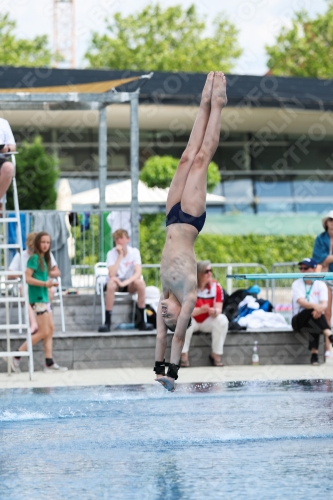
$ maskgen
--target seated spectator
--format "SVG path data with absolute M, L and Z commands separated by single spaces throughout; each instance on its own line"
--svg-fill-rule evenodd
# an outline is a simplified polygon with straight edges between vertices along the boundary
M 129 245 L 129 237 L 127 231 L 123 229 L 119 229 L 112 234 L 116 245 L 114 248 L 107 253 L 107 263 L 109 274 L 106 286 L 106 313 L 105 324 L 99 327 L 98 332 L 108 332 L 111 330 L 112 318 L 112 311 L 114 303 L 115 293 L 116 291 L 133 293 L 138 293 L 138 306 L 136 327 L 140 330 L 153 330 L 153 325 L 149 324 L 144 321 L 145 304 L 145 283 L 141 276 L 142 270 L 140 253 L 138 249 L 134 248 Z
M 309 333 L 309 349 L 312 352 L 310 361 L 312 365 L 319 365 L 318 351 L 319 341 L 319 336 L 322 332 L 329 340 L 333 345 L 333 335 L 325 317 L 325 311 L 327 307 L 328 295 L 327 285 L 322 280 L 308 280 L 300 278 L 292 283 L 292 298 L 293 308 L 292 327 L 294 331 Z M 316 273 L 317 262 L 311 258 L 304 258 L 299 264 L 299 270 L 303 273 Z
M 23 250 L 22 254 L 23 262 L 23 271 L 25 272 L 27 267 L 27 263 L 30 257 L 34 252 L 34 244 L 37 233 L 32 232 L 27 235 L 26 242 L 26 250 Z M 21 278 L 21 275 L 16 275 L 14 271 L 21 271 L 21 261 L 20 254 L 16 252 L 16 254 L 9 265 L 8 270 L 13 272 L 13 274 L 9 275 L 7 279 L 12 279 Z M 56 261 L 51 251 L 50 253 L 51 263 L 51 269 L 49 274 L 51 278 L 58 278 L 61 274 Z M 37 323 L 35 315 L 29 303 L 28 306 L 29 317 L 31 332 L 33 335 L 37 330 Z M 55 292 L 55 288 L 49 288 L 49 300 L 51 304 Z M 22 290 L 20 286 L 20 293 L 22 296 Z
M 223 353 L 223 348 L 228 329 L 228 318 L 222 313 L 223 299 L 223 291 L 221 286 L 217 281 L 213 279 L 210 260 L 197 262 L 197 267 L 198 287 L 196 304 L 192 314 L 192 324 L 187 330 L 181 358 L 181 366 L 186 367 L 190 366 L 188 355 L 191 340 L 193 332 L 197 331 L 208 332 L 212 333 L 212 351 L 209 357 L 213 366 L 224 366 L 221 357 Z
M 0 211 L 2 211 L 2 205 L 4 196 L 8 189 L 11 183 L 14 172 L 14 167 L 10 160 L 10 156 L 3 154 L 4 153 L 8 153 L 16 151 L 16 145 L 14 137 L 10 126 L 7 120 L 0 118 Z

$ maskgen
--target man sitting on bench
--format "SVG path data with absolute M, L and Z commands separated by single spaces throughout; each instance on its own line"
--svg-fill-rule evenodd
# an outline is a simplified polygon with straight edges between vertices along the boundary
M 311 350 L 311 356 L 310 363 L 313 365 L 319 365 L 318 349 L 319 345 L 319 336 L 322 332 L 333 346 L 333 337 L 330 324 L 329 326 L 324 313 L 327 308 L 328 294 L 327 284 L 320 280 L 306 279 L 306 273 L 316 274 L 317 262 L 311 258 L 305 258 L 298 263 L 300 272 L 305 274 L 304 278 L 299 278 L 292 283 L 292 297 L 293 315 L 291 324 L 294 331 L 308 333 L 309 335 L 309 350 Z
M 132 247 L 128 244 L 130 240 L 127 231 L 123 229 L 119 229 L 112 234 L 116 246 L 108 252 L 107 256 L 108 276 L 106 287 L 106 311 L 105 324 L 99 327 L 98 332 L 108 332 L 111 330 L 112 316 L 112 312 L 115 296 L 115 292 L 128 292 L 132 294 L 138 293 L 136 327 L 142 331 L 152 330 L 153 326 L 144 321 L 145 301 L 145 283 L 141 276 L 142 271 L 141 264 L 141 257 L 138 249 Z

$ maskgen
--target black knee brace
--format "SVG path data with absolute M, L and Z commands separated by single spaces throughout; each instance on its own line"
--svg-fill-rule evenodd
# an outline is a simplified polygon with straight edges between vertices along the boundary
M 165 367 L 170 365 L 168 364 L 170 363 L 166 363 L 165 360 L 163 362 L 155 361 L 155 367 L 154 365 L 153 371 L 155 371 L 156 375 L 165 375 Z
M 179 379 L 178 378 L 178 371 L 180 367 L 181 366 L 171 363 L 167 364 L 169 365 L 168 369 L 167 376 L 172 378 L 175 380 Z

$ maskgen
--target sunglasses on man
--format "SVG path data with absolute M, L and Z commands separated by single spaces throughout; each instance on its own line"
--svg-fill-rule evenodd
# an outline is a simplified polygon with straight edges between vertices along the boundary
M 301 271 L 305 271 L 309 269 L 309 267 L 305 266 L 300 266 L 299 269 Z
M 212 272 L 212 269 L 206 269 L 204 272 L 204 274 L 207 274 Z

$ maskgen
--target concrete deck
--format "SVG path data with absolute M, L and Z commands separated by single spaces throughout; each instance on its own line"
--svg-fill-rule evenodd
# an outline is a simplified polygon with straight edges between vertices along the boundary
M 77 386 L 112 385 L 154 384 L 154 374 L 151 368 L 114 368 L 112 369 L 77 370 L 60 373 L 53 373 L 35 372 L 33 381 L 29 381 L 28 372 L 8 375 L 4 373 L 0 373 L 0 389 L 21 388 L 32 388 Z M 222 368 L 210 367 L 204 367 L 182 368 L 179 373 L 179 383 L 219 382 L 246 381 L 298 380 L 311 379 L 333 379 L 333 357 L 327 362 L 319 366 L 305 365 L 228 366 Z

